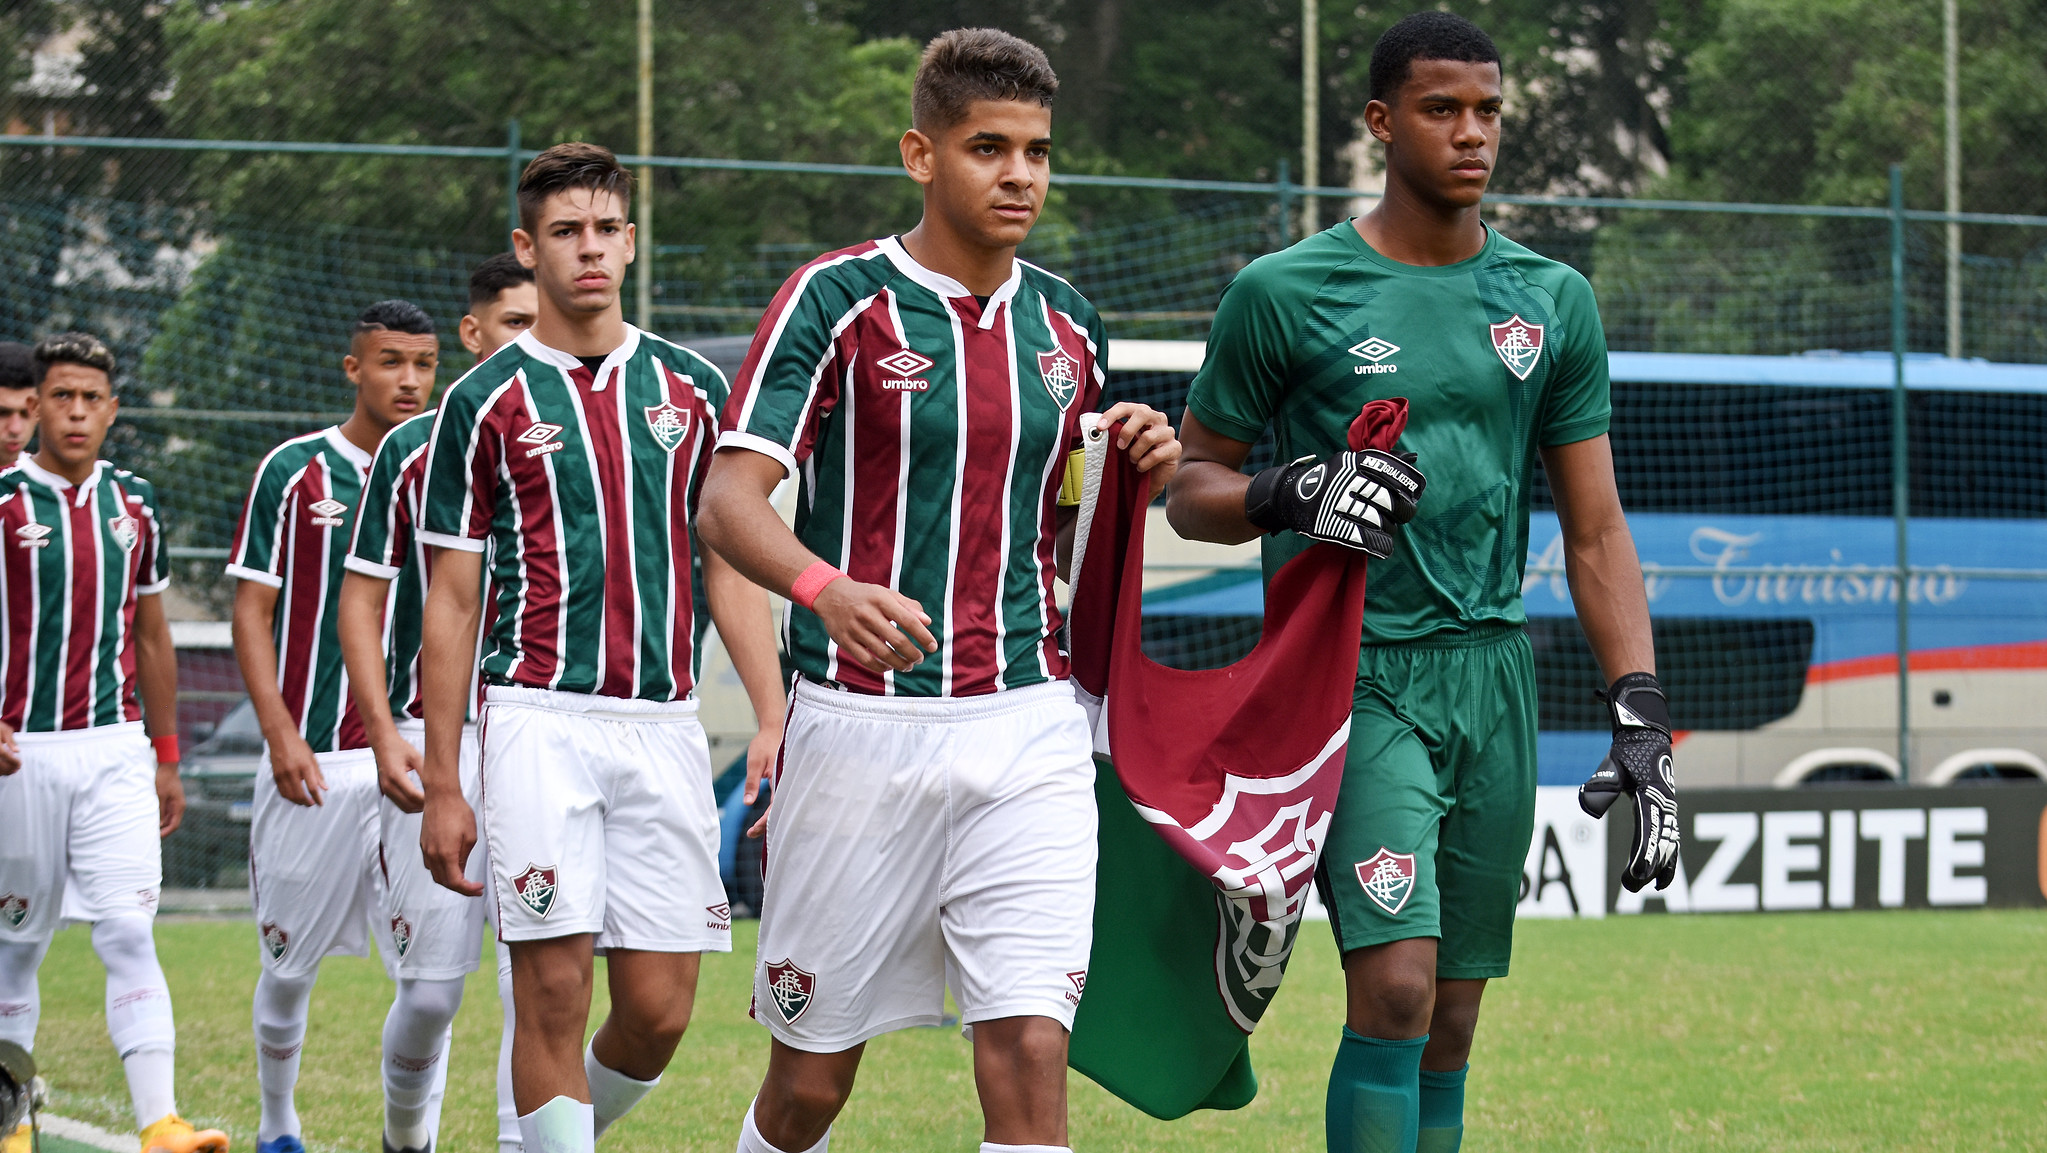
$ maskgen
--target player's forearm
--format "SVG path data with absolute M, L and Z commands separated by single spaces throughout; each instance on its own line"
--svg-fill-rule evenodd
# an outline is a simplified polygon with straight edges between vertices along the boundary
M 779 727 L 782 722 L 786 701 L 779 656 L 774 636 L 772 612 L 766 591 L 746 578 L 716 554 L 707 550 L 703 558 L 707 601 L 719 635 L 747 693 L 760 727 Z
M 388 678 L 383 641 L 383 619 L 390 581 L 349 570 L 344 576 L 338 600 L 338 633 L 352 697 L 371 743 L 380 742 L 396 731 L 385 688 Z
M 430 800 L 438 794 L 460 795 L 459 763 L 461 731 L 467 718 L 481 614 L 481 557 L 477 554 L 437 548 L 433 579 L 423 611 L 421 667 L 423 705 L 425 716 L 425 746 L 420 778 L 422 788 Z
M 698 533 L 703 542 L 753 583 L 786 597 L 798 575 L 821 559 L 803 544 L 775 510 L 768 497 L 781 475 L 781 464 L 764 455 L 743 450 L 729 450 L 717 456 L 706 481 L 699 506 Z
M 1182 538 L 1228 544 L 1235 544 L 1257 539 L 1263 532 L 1245 516 L 1246 498 L 1251 478 L 1236 468 L 1216 461 L 1202 460 L 1185 460 L 1181 464 L 1167 497 L 1167 519 Z
M 138 688 L 145 715 L 145 730 L 151 737 L 177 734 L 177 673 L 175 649 L 159 595 L 138 596 L 136 612 L 136 647 Z
M 1624 519 L 1565 535 L 1566 574 L 1578 620 L 1608 684 L 1630 672 L 1655 672 L 1655 656 L 1645 589 L 1637 553 Z
M 278 687 L 278 659 L 273 632 L 277 590 L 246 580 L 238 585 L 233 610 L 231 633 L 238 667 L 266 743 L 277 745 L 298 732 Z

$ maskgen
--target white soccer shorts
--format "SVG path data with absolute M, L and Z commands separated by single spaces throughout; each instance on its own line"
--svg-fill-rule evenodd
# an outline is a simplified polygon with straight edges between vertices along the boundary
M 0 779 L 0 940 L 34 941 L 50 938 L 65 921 L 96 921 L 123 915 L 153 916 L 161 890 L 161 856 L 154 754 L 140 721 L 60 732 L 15 734 L 23 763 L 18 771 Z
M 731 918 L 718 868 L 719 827 L 707 744 L 694 700 L 659 702 L 504 686 L 489 686 L 481 728 L 483 823 L 494 887 L 499 936 L 508 943 L 594 932 L 597 948 L 686 953 L 730 951 Z
M 1065 681 L 970 698 L 895 698 L 850 694 L 799 681 L 789 717 L 772 804 L 753 1013 L 782 1043 L 811 1052 L 838 1052 L 890 1030 L 941 1022 L 945 988 L 951 986 L 965 1023 L 1017 1016 L 1049 1016 L 1069 1029 L 1083 989 L 1090 951 L 1097 851 L 1092 740 L 1085 714 Z
M 251 833 L 251 883 L 263 965 L 281 977 L 306 977 L 329 955 L 365 956 L 371 936 L 385 941 L 385 880 L 382 867 L 378 817 L 381 801 L 373 753 L 368 748 L 315 754 L 328 788 L 318 806 L 300 806 L 284 799 L 278 792 L 266 754 L 256 772 Z M 395 971 L 390 949 L 380 947 L 387 973 Z
M 479 968 L 487 897 L 467 897 L 436 883 L 425 864 L 419 842 L 423 815 L 404 813 L 386 797 L 379 804 L 380 836 L 387 886 L 383 952 L 395 960 L 395 974 L 398 978 L 441 980 L 463 976 Z M 473 810 L 480 806 L 480 759 L 474 726 L 465 726 L 460 745 L 460 786 Z M 486 883 L 488 853 L 480 839 L 466 862 L 465 877 L 473 883 Z M 415 748 L 424 749 L 424 722 L 412 719 L 399 720 L 397 729 Z

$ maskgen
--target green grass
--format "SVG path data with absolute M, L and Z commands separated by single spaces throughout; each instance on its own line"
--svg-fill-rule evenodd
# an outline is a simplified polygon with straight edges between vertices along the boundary
M 1591 1149 L 2018 1149 L 2047 1147 L 2047 913 L 1970 912 L 1613 919 L 1521 925 L 1514 978 L 1495 984 L 1486 1004 L 1468 1097 L 1468 1150 Z M 1077 1150 L 1227 1150 L 1234 1153 L 1321 1149 L 1321 1104 L 1343 993 L 1326 926 L 1309 925 L 1282 995 L 1253 1042 L 1262 1093 L 1248 1109 L 1160 1124 L 1135 1112 L 1077 1075 L 1072 1078 L 1073 1140 Z M 157 935 L 179 1012 L 181 1098 L 189 1115 L 227 1125 L 244 1153 L 252 1153 L 257 1104 L 247 1006 L 256 970 L 254 931 L 246 922 L 164 920 Z M 745 1018 L 753 925 L 740 924 L 735 955 L 707 958 L 697 1019 L 662 1087 L 605 1139 L 614 1151 L 728 1150 L 765 1059 L 766 1033 Z M 871 1044 L 860 1084 L 833 1137 L 838 1150 L 972 1150 L 980 1135 L 966 1046 L 955 1030 L 909 1030 Z M 329 960 L 316 993 L 298 1102 L 314 1149 L 377 1150 L 380 1113 L 376 1047 L 390 989 L 373 961 Z M 42 973 L 45 1007 L 39 1049 L 61 1112 L 121 1130 L 128 1122 L 123 1082 L 101 1026 L 102 976 L 82 929 L 60 934 Z M 442 1147 L 452 1153 L 491 1149 L 498 1010 L 488 974 L 478 973 L 458 1022 Z

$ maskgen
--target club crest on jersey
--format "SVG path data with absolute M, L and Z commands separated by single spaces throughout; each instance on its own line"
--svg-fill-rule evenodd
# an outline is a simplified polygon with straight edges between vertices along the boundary
M 5 894 L 0 894 L 0 920 L 4 920 L 10 927 L 20 927 L 29 912 L 30 905 L 27 898 L 10 892 Z
M 561 426 L 543 422 L 537 422 L 529 426 L 515 437 L 515 441 L 528 446 L 526 453 L 528 459 L 560 451 L 565 447 L 564 443 L 554 439 L 562 430 Z
M 799 968 L 786 959 L 766 965 L 767 991 L 786 1024 L 793 1024 L 805 1013 L 813 998 L 815 987 L 815 975 Z
M 289 934 L 274 922 L 264 922 L 260 928 L 260 938 L 263 948 L 273 961 L 281 961 L 288 951 L 290 940 Z
M 1077 393 L 1080 380 L 1080 364 L 1062 348 L 1037 354 L 1041 376 L 1048 391 L 1062 411 L 1069 406 Z
M 53 531 L 52 526 L 31 522 L 17 529 L 16 534 L 20 539 L 18 547 L 25 549 L 47 547 L 50 543 L 49 537 Z
M 687 438 L 689 430 L 690 412 L 665 401 L 661 405 L 645 407 L 644 411 L 650 430 L 658 443 L 671 454 Z
M 1416 873 L 1413 854 L 1394 854 L 1383 847 L 1370 858 L 1356 865 L 1356 872 L 1361 885 L 1368 897 L 1390 915 L 1396 915 L 1402 910 L 1412 894 Z
M 108 529 L 113 540 L 126 552 L 132 551 L 139 540 L 139 522 L 134 516 L 124 515 L 108 518 Z
M 1539 361 L 1543 348 L 1545 326 L 1529 323 L 1516 314 L 1509 321 L 1489 326 L 1490 335 L 1497 354 L 1509 370 L 1520 380 L 1526 380 Z
M 340 527 L 343 523 L 342 514 L 348 511 L 348 506 L 342 502 L 329 498 L 325 498 L 308 506 L 308 511 L 312 513 L 311 522 L 316 525 L 331 527 Z
M 557 891 L 557 869 L 553 866 L 542 867 L 529 863 L 525 870 L 511 879 L 516 894 L 527 907 L 540 918 L 545 919 L 552 909 Z
M 414 930 L 408 920 L 401 916 L 395 915 L 390 918 L 390 930 L 393 946 L 398 958 L 403 959 L 407 954 L 414 939 Z
M 875 364 L 887 374 L 882 381 L 882 388 L 887 391 L 927 391 L 930 383 L 918 377 L 934 366 L 932 361 L 907 349 L 904 349 L 877 360 Z
M 1398 365 L 1382 364 L 1385 359 L 1400 351 L 1400 347 L 1378 337 L 1370 337 L 1346 350 L 1369 363 L 1352 366 L 1355 375 L 1396 373 Z

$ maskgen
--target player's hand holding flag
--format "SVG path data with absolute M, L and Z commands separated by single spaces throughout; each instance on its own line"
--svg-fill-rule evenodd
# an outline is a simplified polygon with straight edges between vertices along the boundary
M 1629 860 L 1621 876 L 1623 886 L 1635 893 L 1653 880 L 1659 891 L 1673 880 L 1677 866 L 1680 835 L 1673 771 L 1671 729 L 1666 696 L 1654 674 L 1635 672 L 1623 676 L 1601 695 L 1608 707 L 1614 734 L 1610 752 L 1579 790 L 1580 807 L 1591 816 L 1601 818 L 1623 792 L 1635 799 L 1636 826 Z
M 1412 521 L 1426 481 L 1411 455 L 1365 448 L 1362 431 L 1354 421 L 1349 440 L 1353 449 L 1319 460 L 1307 455 L 1288 464 L 1271 466 L 1255 475 L 1246 494 L 1246 516 L 1253 524 L 1269 532 L 1291 529 L 1311 539 L 1358 549 L 1376 557 L 1389 557 L 1393 548 L 1392 527 Z

